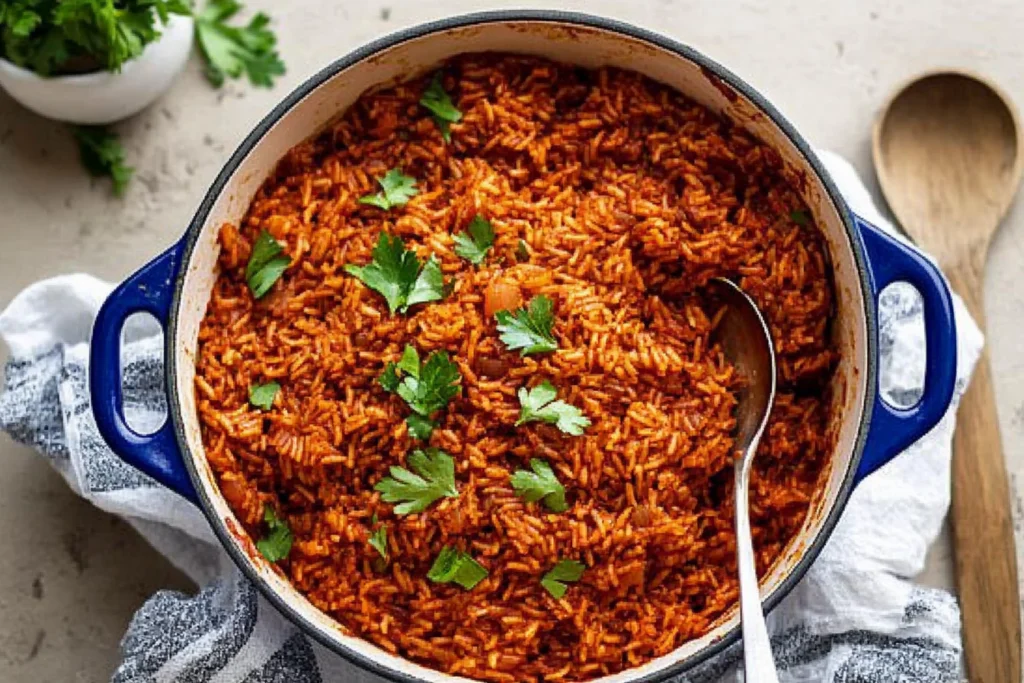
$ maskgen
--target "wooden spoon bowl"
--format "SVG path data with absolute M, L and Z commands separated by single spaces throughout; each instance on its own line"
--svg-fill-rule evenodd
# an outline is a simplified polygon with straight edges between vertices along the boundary
M 878 118 L 873 134 L 873 157 L 882 190 L 892 210 L 911 237 L 939 260 L 954 290 L 960 294 L 973 317 L 984 328 L 983 275 L 986 256 L 992 237 L 1014 198 L 1024 167 L 1024 149 L 1017 111 L 1007 96 L 994 85 L 968 73 L 949 71 L 929 74 L 914 80 L 899 90 Z M 1003 454 L 987 353 L 983 352 L 959 409 L 953 445 L 951 513 L 957 581 L 962 613 L 965 656 L 971 683 L 1019 683 L 1021 679 L 1021 635 L 1020 604 L 1008 477 Z

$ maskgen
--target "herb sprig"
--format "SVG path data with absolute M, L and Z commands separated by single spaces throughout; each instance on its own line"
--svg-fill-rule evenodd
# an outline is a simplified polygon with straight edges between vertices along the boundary
M 285 66 L 275 49 L 277 36 L 268 28 L 271 19 L 262 12 L 256 13 L 246 26 L 232 26 L 227 23 L 243 8 L 236 0 L 209 0 L 205 8 L 194 16 L 196 38 L 206 65 L 205 74 L 212 85 L 219 88 L 227 78 L 238 78 L 245 74 L 253 85 L 259 87 L 272 87 L 274 78 L 285 74 Z
M 535 502 L 541 500 L 550 511 L 558 513 L 566 511 L 568 507 L 565 497 L 565 490 L 550 466 L 544 459 L 532 458 L 529 463 L 532 471 L 518 470 L 511 475 L 510 482 L 516 493 L 527 502 Z
M 117 135 L 105 128 L 97 126 L 75 126 L 72 132 L 78 144 L 81 162 L 91 176 L 95 177 L 110 176 L 113 193 L 117 196 L 122 196 L 135 170 L 125 164 L 125 153 Z
M 461 232 L 454 235 L 455 251 L 457 255 L 476 265 L 481 264 L 486 257 L 488 251 L 494 243 L 495 235 L 492 224 L 478 213 L 472 220 L 467 229 L 469 233 Z
M 585 428 L 590 426 L 591 422 L 578 408 L 560 400 L 555 400 L 557 396 L 557 391 L 551 383 L 545 380 L 532 389 L 520 388 L 517 394 L 521 405 L 520 418 L 516 421 L 516 426 L 535 421 L 539 421 L 554 424 L 560 431 L 575 436 L 581 436 Z
M 254 385 L 249 388 L 249 400 L 250 404 L 263 410 L 271 410 L 275 398 L 280 389 L 279 382 L 272 381 L 261 385 Z
M 290 257 L 282 255 L 283 247 L 266 230 L 262 230 L 254 243 L 246 269 L 245 275 L 247 283 L 254 297 L 259 300 L 267 293 L 291 263 Z
M 520 350 L 522 356 L 537 353 L 550 352 L 558 349 L 558 343 L 553 334 L 553 301 L 544 295 L 539 295 L 530 300 L 527 308 L 519 308 L 515 312 L 499 311 L 494 314 L 501 341 L 511 350 Z
M 407 250 L 400 238 L 381 232 L 372 253 L 372 262 L 366 266 L 346 265 L 345 270 L 385 298 L 391 312 L 404 312 L 414 305 L 442 299 L 444 295 L 444 280 L 440 265 L 433 255 L 423 264 L 413 250 Z
M 278 517 L 274 508 L 267 503 L 264 507 L 264 522 L 267 527 L 267 534 L 256 543 L 257 550 L 270 562 L 275 563 L 287 557 L 293 544 L 294 537 L 286 521 Z
M 442 73 L 436 73 L 420 99 L 420 104 L 431 112 L 432 116 L 440 131 L 443 139 L 446 143 L 451 141 L 450 124 L 460 121 L 462 117 L 462 112 L 456 108 L 450 97 L 443 87 Z
M 541 578 L 541 584 L 555 599 L 561 599 L 566 593 L 568 589 L 567 583 L 577 582 L 582 576 L 586 568 L 583 563 L 573 560 L 566 560 L 562 559 Z
M 419 193 L 416 187 L 416 178 L 404 175 L 399 168 L 392 168 L 383 177 L 376 180 L 382 188 L 380 192 L 360 197 L 358 203 L 375 206 L 385 211 L 397 206 L 403 206 L 414 196 Z
M 471 590 L 483 580 L 488 574 L 487 570 L 468 554 L 446 545 L 438 555 L 427 575 L 428 579 L 436 583 L 445 583 L 454 582 L 467 590 Z
M 382 525 L 376 530 L 372 532 L 368 542 L 378 553 L 382 559 L 386 561 L 388 556 L 387 525 Z
M 458 394 L 462 377 L 457 366 L 443 350 L 430 353 L 425 363 L 421 363 L 418 353 L 414 347 L 407 345 L 398 363 L 388 362 L 378 380 L 384 389 L 401 397 L 415 413 L 406 419 L 411 435 L 415 438 L 427 441 L 436 425 L 431 418 L 432 414 L 446 407 L 450 400 Z
M 394 509 L 395 514 L 400 515 L 422 512 L 434 502 L 443 497 L 458 497 L 454 474 L 454 461 L 447 453 L 435 448 L 429 448 L 425 450 L 417 450 L 408 456 L 408 462 L 413 471 L 399 466 L 390 467 L 390 476 L 383 479 L 375 485 L 374 490 L 381 493 L 384 501 L 390 503 L 398 503 Z

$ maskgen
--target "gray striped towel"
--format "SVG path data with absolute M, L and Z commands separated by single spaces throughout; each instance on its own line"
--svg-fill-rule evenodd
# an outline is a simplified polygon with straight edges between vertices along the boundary
M 0 425 L 17 440 L 34 446 L 82 497 L 130 522 L 149 542 L 202 587 L 196 596 L 167 591 L 157 593 L 136 613 L 121 644 L 122 657 L 112 679 L 119 683 L 300 683 L 380 681 L 308 639 L 261 597 L 223 552 L 196 508 L 120 461 L 98 435 L 90 408 L 86 380 L 89 331 L 93 317 L 111 286 L 82 274 L 42 281 L 21 293 L 0 316 L 0 333 L 11 348 L 4 391 L 0 398 Z M 829 543 L 799 585 L 769 616 L 774 649 L 783 682 L 824 681 L 832 683 L 949 682 L 961 680 L 959 611 L 953 595 L 915 585 L 912 580 L 922 569 L 927 548 L 939 532 L 949 502 L 950 446 L 955 417 L 952 409 L 931 433 L 857 487 Z M 883 393 L 898 403 L 921 394 L 924 350 L 921 300 L 911 288 L 896 284 L 884 293 L 880 306 Z M 162 344 L 156 328 L 143 322 L 131 325 L 123 348 L 128 421 L 141 430 L 158 426 L 167 412 L 162 387 Z M 853 208 L 868 220 L 891 230 L 850 165 L 832 154 L 820 154 Z M 958 300 L 959 399 L 982 346 L 982 335 Z M 741 650 L 737 645 L 680 680 L 693 682 L 742 681 Z

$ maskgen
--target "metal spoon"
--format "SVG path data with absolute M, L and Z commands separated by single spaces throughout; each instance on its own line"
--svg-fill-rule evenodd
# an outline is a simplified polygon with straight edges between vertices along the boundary
M 984 328 L 983 282 L 985 261 L 991 239 L 1013 199 L 1024 171 L 1024 136 L 1014 104 L 997 86 L 973 75 L 956 72 L 926 74 L 901 88 L 882 112 L 874 129 L 873 156 L 881 187 L 892 210 L 910 236 L 935 256 L 976 321 Z M 987 353 L 983 353 L 959 407 L 953 444 L 951 516 L 958 590 L 962 613 L 965 657 L 969 676 L 974 683 L 1018 683 L 1021 679 L 1021 620 L 1010 491 Z
M 776 391 L 776 371 L 774 351 L 768 327 L 755 303 L 739 286 L 724 278 L 714 278 L 710 284 L 713 294 L 723 302 L 727 309 L 711 336 L 744 381 L 737 395 L 735 448 L 741 455 L 735 462 L 735 523 L 745 667 L 745 680 L 749 683 L 777 683 L 778 679 L 761 603 L 749 517 L 748 491 L 752 465 L 760 439 L 766 426 Z

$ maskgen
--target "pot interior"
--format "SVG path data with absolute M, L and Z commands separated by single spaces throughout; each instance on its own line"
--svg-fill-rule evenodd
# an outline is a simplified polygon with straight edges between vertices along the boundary
M 727 82 L 734 78 L 685 48 L 628 27 L 587 25 L 584 18 L 559 15 L 559 20 L 510 19 L 505 15 L 493 15 L 416 29 L 362 49 L 321 72 L 277 108 L 240 147 L 206 198 L 186 239 L 193 241 L 177 303 L 177 329 L 171 331 L 178 410 L 171 411 L 187 444 L 196 482 L 219 536 L 237 547 L 233 554 L 251 579 L 264 582 L 283 608 L 323 642 L 372 669 L 408 680 L 439 681 L 465 680 L 417 665 L 341 631 L 336 622 L 315 608 L 259 556 L 222 497 L 204 454 L 193 390 L 198 329 L 216 276 L 217 232 L 223 223 L 240 221 L 257 189 L 288 149 L 317 133 L 345 110 L 368 88 L 416 77 L 453 55 L 469 52 L 507 52 L 534 55 L 591 68 L 611 66 L 634 70 L 672 87 L 705 106 L 732 119 L 778 150 L 825 234 L 834 270 L 836 318 L 833 328 L 842 356 L 832 387 L 834 453 L 820 492 L 799 534 L 763 581 L 762 595 L 767 597 L 779 591 L 808 549 L 834 522 L 830 515 L 848 483 L 864 411 L 870 373 L 864 293 L 851 239 L 840 211 L 816 171 L 791 138 L 765 110 Z M 739 627 L 735 611 L 704 636 L 644 665 L 598 680 L 609 683 L 652 677 L 709 650 Z

